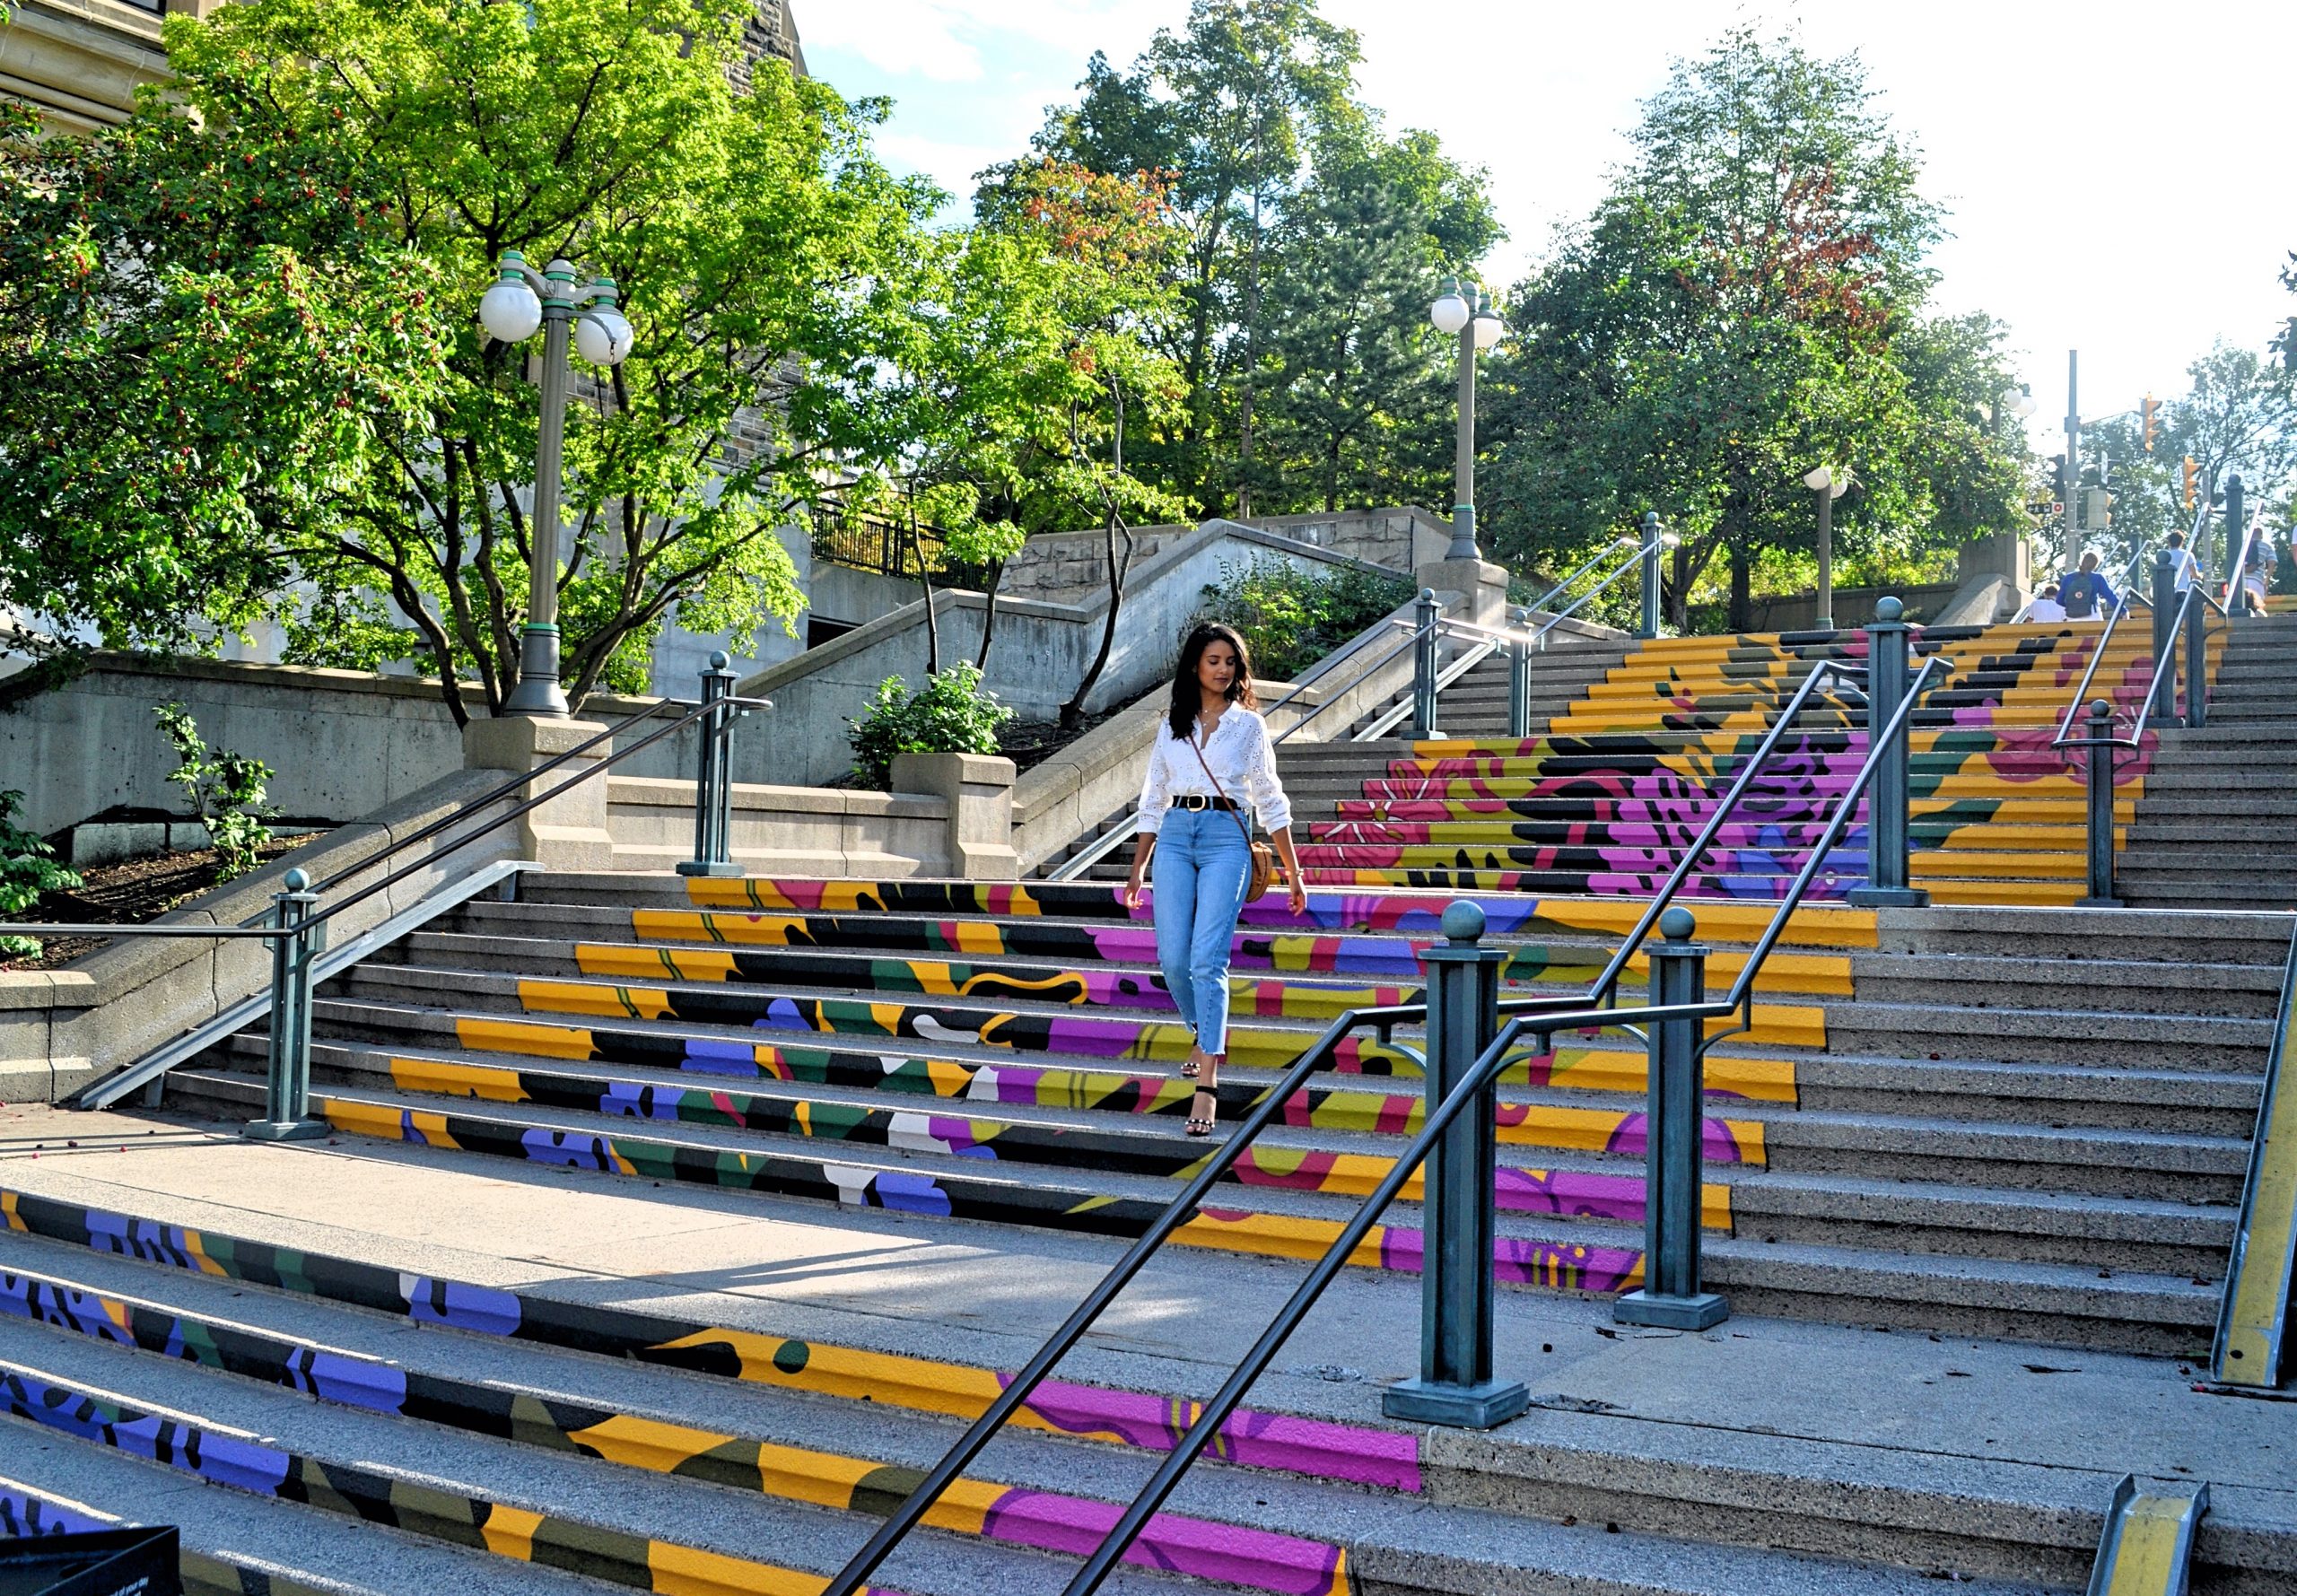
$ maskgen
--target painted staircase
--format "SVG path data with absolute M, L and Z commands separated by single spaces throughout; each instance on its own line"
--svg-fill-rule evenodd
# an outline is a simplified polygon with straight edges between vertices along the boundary
M 1534 682 L 1535 736 L 1506 738 L 1506 664 L 1487 660 L 1441 701 L 1437 740 L 1287 743 L 1280 752 L 1308 880 L 1319 885 L 1648 896 L 1677 864 L 1784 704 L 1820 658 L 1863 659 L 1864 633 L 1843 632 L 1659 640 L 1632 646 L 1586 645 L 1542 660 Z M 2099 623 L 1917 630 L 1918 654 L 1944 653 L 1955 667 L 1917 711 L 1911 753 L 1911 880 L 1941 903 L 2072 904 L 2084 894 L 2084 755 L 2050 747 L 2060 719 L 2100 643 Z M 1866 753 L 1866 708 L 1854 693 L 1821 691 L 1750 805 L 1686 885 L 1699 897 L 1782 896 Z M 2112 639 L 2091 693 L 2134 707 L 2151 677 L 2142 626 L 2126 624 Z M 1838 899 L 1865 882 L 1865 826 L 1857 824 L 1830 858 L 1818 895 Z M 2144 753 L 2118 770 L 2118 815 L 2127 826 L 2146 789 L 2158 736 L 2149 731 Z M 1122 876 L 1131 856 L 1126 844 L 1099 867 L 1103 878 Z
M 0 1531 L 126 1516 L 183 1522 L 194 1589 L 239 1592 L 647 1591 L 811 1596 L 1015 1366 L 1009 1345 L 887 1314 L 831 1334 L 775 1299 L 712 1318 L 684 1276 L 616 1294 L 537 1286 L 484 1210 L 445 1217 L 501 1266 L 482 1280 L 346 1238 L 293 1246 L 11 1181 L 0 1167 Z M 1154 967 L 1150 910 L 1126 911 L 1111 884 L 714 880 L 557 873 L 520 877 L 521 902 L 472 902 L 329 981 L 316 1011 L 315 1102 L 340 1147 L 390 1164 L 393 1182 L 515 1173 L 526 1193 L 664 1191 L 1026 1266 L 1054 1245 L 1097 1263 L 1142 1231 L 1205 1151 L 1183 1135 L 1185 1036 Z M 1717 1040 L 1707 1060 L 1706 1275 L 1757 1335 L 1868 1326 L 1910 1344 L 2009 1337 L 2006 1366 L 2032 1379 L 2114 1355 L 2197 1356 L 2214 1325 L 2292 923 L 2286 914 L 2064 910 L 2057 856 L 2080 859 L 2078 789 L 2047 742 L 2095 635 L 2075 627 L 1925 634 L 1959 661 L 1916 754 L 1921 873 L 1944 906 L 1916 911 L 1806 906 L 1762 972 L 1752 1030 Z M 1808 1590 L 1911 1596 L 1948 1575 L 1988 1595 L 2081 1587 L 2108 1493 L 2089 1472 L 1927 1453 L 1917 1478 L 1882 1468 L 1872 1440 L 1630 1423 L 1562 1392 L 1489 1437 L 1390 1424 L 1361 1374 L 1287 1369 L 1268 1380 L 1145 1537 L 1111 1589 L 1414 1596 L 1761 1596 Z M 1507 752 L 1477 737 L 1496 704 L 1478 675 L 1446 702 L 1451 743 L 1286 751 L 1316 861 L 1306 913 L 1263 899 L 1237 930 L 1223 1119 L 1232 1121 L 1339 1012 L 1419 995 L 1421 952 L 1458 891 L 1476 894 L 1515 993 L 1584 986 L 1609 955 L 1783 693 L 1847 634 L 1596 649 L 1547 667 L 1548 736 Z M 877 1591 L 929 1596 L 1054 1590 L 1192 1417 L 1203 1371 L 1100 1348 L 1046 1389 L 882 1573 Z M 1504 1336 L 1537 1306 L 1601 1304 L 1642 1276 L 1645 1056 L 1636 1036 L 1599 1031 L 1518 1060 L 1501 1085 L 1495 1255 Z M 1411 1033 L 1352 1038 L 1167 1250 L 1198 1292 L 1272 1308 L 1420 1123 L 1423 1084 Z M 1737 973 L 1808 825 L 1857 761 L 1864 711 L 1847 700 L 1814 717 L 1799 763 L 1692 902 L 1718 982 Z M 2225 1491 L 2204 1531 L 2197 1589 L 2243 1593 L 2297 1584 L 2297 1517 Z M 1423 1236 L 1415 1185 L 1351 1259 L 1340 1294 L 1411 1323 Z M 245 1036 L 169 1077 L 165 1109 L 205 1121 L 247 1120 L 262 1103 L 263 1040 Z M 1376 1372 L 1409 1365 L 1402 1343 L 1365 1348 Z M 2135 665 L 2117 655 L 2100 674 L 2129 694 Z M 2225 696 L 2251 661 L 2237 632 Z

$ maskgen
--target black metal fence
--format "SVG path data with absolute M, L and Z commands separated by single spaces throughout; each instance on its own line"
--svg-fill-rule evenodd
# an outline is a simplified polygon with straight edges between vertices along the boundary
M 987 567 L 950 558 L 945 531 L 929 525 L 919 525 L 913 539 L 907 521 L 834 510 L 817 515 L 813 525 L 811 542 L 814 559 L 869 572 L 913 580 L 921 579 L 921 552 L 924 573 L 929 571 L 939 586 L 978 589 L 987 581 Z

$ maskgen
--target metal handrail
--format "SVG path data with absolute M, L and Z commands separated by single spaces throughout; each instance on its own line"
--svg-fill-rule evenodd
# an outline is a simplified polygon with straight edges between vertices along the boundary
M 1497 652 L 1498 645 L 1492 636 L 1486 636 L 1437 672 L 1435 686 L 1438 695 Z M 1380 713 L 1370 724 L 1349 738 L 1355 742 L 1374 741 L 1386 736 L 1412 711 L 1413 702 L 1406 696 Z M 1453 630 L 1472 634 L 1493 630 L 1439 617 L 1435 626 L 1438 632 Z M 1418 628 L 1414 628 L 1413 642 L 1418 641 Z
M 1804 868 L 1758 941 L 1731 992 L 1721 1001 L 1644 1006 L 1632 1009 L 1592 1007 L 1520 1013 L 1503 1025 L 1460 1081 L 1426 1113 L 1421 1129 L 1367 1198 L 1253 1345 L 1062 1592 L 1064 1596 L 1092 1596 L 1250 1389 L 1452 1123 L 1512 1062 L 1519 1040 L 1529 1031 L 1543 1051 L 1557 1032 L 1639 1020 L 1645 1027 L 1670 1021 L 1703 1021 L 1725 1016 L 1750 1001 L 1753 981 L 1814 879 L 1817 868 L 1845 830 L 1890 741 L 1904 733 L 1924 684 L 1943 658 L 1934 655 L 1918 672 L 1891 714 Z M 846 1596 L 852 1587 L 834 1582 L 825 1596 Z M 1719 1037 L 1708 1036 L 1699 1044 L 1701 1053 Z
M 2078 693 L 2051 744 L 2053 750 L 2066 747 L 2140 749 L 2165 679 L 2174 676 L 2179 647 L 2189 615 L 2197 627 L 2205 630 L 2206 621 L 2190 597 L 2177 606 L 2128 737 L 2100 739 L 2074 734 L 2071 716 L 2086 700 Z M 2085 673 L 2082 687 L 2086 690 L 2091 677 Z M 2197 688 L 2188 682 L 2188 700 Z M 2093 658 L 2091 668 L 2093 673 L 2097 661 Z
M 1635 548 L 1638 560 L 1643 551 L 1630 534 L 1612 541 L 1569 574 L 1555 584 L 1537 600 L 1523 607 L 1532 610 L 1545 610 L 1551 602 L 1572 587 L 1578 580 L 1621 548 Z
M 1555 613 L 1533 637 L 1533 644 L 1544 650 L 1546 635 L 1616 582 L 1629 571 L 1638 569 L 1645 559 L 1665 542 L 1664 534 L 1648 543 L 1637 545 L 1630 555 L 1600 582 L 1561 612 Z M 1541 606 L 1529 606 L 1536 609 L 1544 609 L 1544 600 Z
M 1632 957 L 1752 787 L 1787 732 L 1822 683 L 1834 676 L 1854 679 L 1865 676 L 1865 667 L 1830 658 L 1821 658 L 1778 714 L 1704 827 L 1589 989 L 1590 999 L 1607 1004 L 1615 1001 L 1616 987 Z M 1933 655 L 1915 679 L 1906 702 L 1910 703 L 1933 663 L 1942 657 Z M 1877 744 L 1870 735 L 1869 760 Z
M 688 705 L 686 712 L 630 746 L 615 749 L 597 763 L 458 838 L 439 851 L 402 867 L 342 900 L 317 911 L 293 929 L 270 925 L 214 926 L 92 923 L 8 922 L 0 929 L 12 935 L 41 936 L 158 937 L 274 939 L 303 933 L 471 844 L 722 706 L 744 710 L 772 707 L 767 700 L 731 696 L 714 702 Z M 460 807 L 451 815 L 422 828 L 332 876 L 314 892 L 348 878 L 532 783 L 535 775 L 563 764 L 634 721 L 659 713 L 649 709 Z
M 2070 737 L 2074 719 L 2089 699 L 2089 692 L 2092 679 L 2104 658 L 2109 642 L 2121 620 L 2128 614 L 2135 589 L 2135 572 L 2147 545 L 2141 544 L 2122 573 L 2124 578 L 2112 614 L 2109 616 L 2076 690 L 2069 700 L 2052 746 Z
M 1424 1003 L 1352 1009 L 1340 1016 L 1261 1097 L 1166 1209 L 828 1584 L 822 1596 L 851 1596 L 939 1497 L 1170 1235 L 1348 1034 L 1368 1024 L 1386 1039 L 1396 1025 L 1425 1024 L 1428 1007 Z M 1499 1000 L 1498 1012 L 1514 1018 L 1484 1060 L 1503 1057 L 1531 1016 L 1565 1013 L 1546 1030 L 1623 1025 L 1681 1016 L 1685 1009 L 1615 1007 L 1616 983 L 1640 944 L 1772 753 L 1784 730 L 1828 676 L 1860 675 L 1860 667 L 1825 658 L 1811 672 L 1727 794 L 1725 802 L 1620 948 L 1585 992 L 1537 995 Z M 1397 1189 L 1471 1093 L 1463 1088 L 1429 1111 L 1421 1136 L 1351 1225 L 1356 1241 Z M 1808 889 L 1814 869 L 1806 865 L 1726 1002 L 1699 1006 L 1701 1016 L 1732 1013 Z M 1900 732 L 1932 670 L 1952 663 L 1935 655 L 1917 673 L 1847 797 L 1837 818 L 1852 815 L 1874 767 L 1873 751 Z M 1332 1252 L 1311 1280 L 1327 1279 L 1353 1248 L 1353 1241 Z M 1841 834 L 1840 824 L 1830 828 L 1813 859 L 1822 858 Z M 1116 1548 L 1118 1556 L 1148 1515 L 1143 1512 Z M 1210 1436 L 1192 1429 L 1192 1459 Z
M 2297 1217 L 2292 1217 L 2292 1190 L 2284 1174 L 2293 1156 L 2290 1126 L 2297 1086 L 2286 1073 L 2297 1066 L 2291 1042 L 2297 1033 L 2297 937 L 2293 937 L 2284 964 L 2277 1016 L 2267 1058 L 2230 1260 L 2224 1277 L 2210 1365 L 2212 1382 L 2241 1391 L 2270 1391 L 2280 1383 L 2297 1261 Z
M 1550 604 L 1611 554 L 1612 550 L 1627 550 L 1620 565 L 1606 575 L 1603 580 L 1561 613 L 1554 615 L 1548 627 L 1542 629 L 1540 637 L 1620 578 L 1628 571 L 1637 569 L 1655 550 L 1666 546 L 1671 535 L 1662 532 L 1645 541 L 1638 541 L 1633 533 L 1622 536 L 1555 585 L 1533 603 L 1524 607 L 1530 612 L 1546 612 Z

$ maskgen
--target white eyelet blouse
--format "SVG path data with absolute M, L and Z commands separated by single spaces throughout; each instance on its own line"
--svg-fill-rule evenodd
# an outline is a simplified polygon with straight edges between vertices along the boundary
M 1291 812 L 1277 772 L 1276 753 L 1267 725 L 1260 714 L 1234 704 L 1222 713 L 1210 737 L 1202 739 L 1202 756 L 1228 798 L 1253 809 L 1264 830 L 1273 833 L 1291 824 Z M 1155 834 L 1175 796 L 1219 797 L 1188 740 L 1175 739 L 1168 720 L 1160 720 L 1140 801 L 1137 831 Z

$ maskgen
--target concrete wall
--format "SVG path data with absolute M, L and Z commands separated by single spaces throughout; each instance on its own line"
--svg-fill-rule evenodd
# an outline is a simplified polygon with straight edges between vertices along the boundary
M 1327 514 L 1255 518 L 1248 524 L 1215 519 L 1194 528 L 1162 525 L 1133 529 L 1131 570 L 1134 573 L 1179 541 L 1215 528 L 1250 531 L 1409 575 L 1422 563 L 1440 559 L 1449 538 L 1449 526 L 1414 506 Z M 1106 539 L 1104 531 L 1093 531 L 1035 536 L 1004 570 L 1000 595 L 1081 603 L 1106 586 Z
M 226 747 L 272 765 L 269 798 L 286 816 L 344 823 L 371 814 L 464 768 L 463 741 L 434 684 L 405 677 L 295 667 L 105 654 L 71 683 L 0 708 L 0 788 L 23 790 L 26 829 L 48 835 L 118 805 L 188 814 L 181 791 L 166 781 L 176 754 L 153 724 L 152 706 L 172 700 L 184 702 L 210 748 Z M 657 706 L 660 701 L 593 695 L 582 711 L 587 719 L 615 720 Z M 475 719 L 485 713 L 475 693 L 465 702 Z
M 78 1089 L 268 985 L 271 955 L 259 939 L 122 938 L 57 971 L 0 971 L 0 1101 L 50 1101 Z M 497 783 L 497 772 L 458 772 L 203 897 L 155 924 L 247 925 L 266 911 L 288 869 L 299 868 L 321 881 L 479 799 Z M 430 861 L 394 886 L 345 912 L 328 928 L 332 941 L 345 941 L 482 864 L 510 856 L 516 829 L 506 826 L 449 858 L 443 847 L 465 829 L 455 827 L 393 858 L 392 866 Z M 365 874 L 322 897 L 322 904 L 336 902 L 378 878 Z M 476 823 L 508 807 L 506 802 L 470 812 Z
M 732 857 L 748 874 L 881 877 L 948 874 L 948 803 L 939 797 L 737 783 L 732 791 Z M 607 824 L 614 835 L 614 868 L 664 872 L 694 855 L 694 781 L 686 780 L 609 776 Z
M 1833 614 L 1838 628 L 1860 626 L 1872 617 L 1875 601 L 1885 595 L 1895 595 L 1906 605 L 1909 620 L 1931 620 L 1952 599 L 1963 585 L 1959 580 L 1941 583 L 1859 588 L 1835 588 L 1833 595 Z M 1817 612 L 1816 591 L 1807 590 L 1800 593 L 1753 597 L 1750 630 L 1759 632 L 1804 631 L 1815 626 Z
M 927 653 L 922 598 L 819 648 L 743 682 L 741 692 L 773 701 L 767 737 L 736 732 L 735 776 L 740 781 L 813 786 L 835 779 L 852 767 L 846 720 L 860 715 L 880 680 L 898 674 L 913 686 L 922 680 Z M 1217 521 L 1160 539 L 1155 554 L 1135 558 L 1111 659 L 1086 705 L 1089 712 L 1131 702 L 1169 671 L 1183 631 L 1226 567 L 1273 557 L 1306 570 L 1328 571 L 1351 563 L 1345 556 L 1237 523 Z M 1093 591 L 1080 603 L 1000 598 L 985 686 L 1027 720 L 1051 720 L 1074 690 L 1099 644 L 1106 611 L 1105 591 Z M 978 594 L 943 590 L 935 596 L 943 660 L 971 659 L 978 647 L 987 602 Z M 692 766 L 655 759 L 650 753 L 632 772 L 676 776 Z

